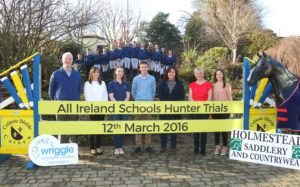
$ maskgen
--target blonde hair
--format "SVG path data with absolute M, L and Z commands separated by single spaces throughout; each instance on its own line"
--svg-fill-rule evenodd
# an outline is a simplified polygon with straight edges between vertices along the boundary
M 198 67 L 194 69 L 194 72 L 199 71 L 203 73 L 204 73 L 204 69 L 202 67 Z

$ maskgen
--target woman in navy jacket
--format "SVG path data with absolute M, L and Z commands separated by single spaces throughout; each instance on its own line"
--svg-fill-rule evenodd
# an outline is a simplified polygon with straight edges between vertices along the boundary
M 168 67 L 165 73 L 165 78 L 160 84 L 158 90 L 158 96 L 161 101 L 183 101 L 185 98 L 185 92 L 183 84 L 178 80 L 178 72 L 176 68 L 174 67 Z M 180 119 L 182 115 L 178 114 L 173 114 L 169 115 L 161 115 L 158 117 L 162 120 L 169 120 Z M 166 151 L 167 139 L 167 134 L 162 134 L 160 135 L 161 141 L 161 151 L 162 153 Z M 171 134 L 171 152 L 176 152 L 177 138 L 177 134 Z

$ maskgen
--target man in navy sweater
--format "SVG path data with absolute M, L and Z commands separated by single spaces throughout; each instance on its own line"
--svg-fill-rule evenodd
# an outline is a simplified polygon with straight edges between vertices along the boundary
M 67 52 L 62 55 L 62 67 L 52 73 L 49 84 L 49 95 L 51 100 L 62 100 L 73 101 L 80 100 L 81 82 L 81 76 L 79 72 L 72 68 L 73 58 L 72 54 L 69 52 Z M 58 121 L 77 121 L 78 119 L 78 115 L 57 115 L 56 117 Z M 62 136 L 61 138 L 61 142 L 63 143 L 70 142 L 77 143 L 77 136 Z

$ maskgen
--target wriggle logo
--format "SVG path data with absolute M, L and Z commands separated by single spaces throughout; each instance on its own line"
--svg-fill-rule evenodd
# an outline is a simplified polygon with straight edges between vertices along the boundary
M 75 150 L 71 147 L 67 146 L 66 147 L 58 148 L 53 148 L 41 149 L 42 155 L 49 155 L 49 154 L 51 155 L 52 154 L 56 156 L 64 156 L 70 153 L 72 154 L 74 151 Z
M 74 143 L 64 144 L 60 144 L 56 138 L 50 135 L 42 135 L 37 137 L 30 143 L 28 152 L 29 154 L 30 159 L 36 164 L 40 166 L 44 166 L 65 165 L 74 164 L 78 163 L 78 145 Z
M 65 155 L 74 153 L 74 149 L 72 147 L 66 146 L 67 147 L 57 148 L 49 148 L 41 149 L 42 156 L 43 155 L 50 155 L 52 154 L 56 156 L 65 156 Z

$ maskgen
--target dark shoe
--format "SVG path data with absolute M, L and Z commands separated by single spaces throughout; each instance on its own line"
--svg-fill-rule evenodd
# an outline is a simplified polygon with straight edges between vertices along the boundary
M 194 149 L 194 154 L 199 154 L 199 149 Z
M 201 154 L 203 157 L 206 153 L 206 150 L 205 149 L 201 149 Z
M 147 147 L 146 150 L 149 154 L 153 154 L 154 152 L 152 148 L 153 147 Z
M 165 153 L 166 152 L 166 148 L 161 148 L 160 151 L 160 153 Z
M 139 153 L 140 153 L 142 149 L 140 148 L 142 147 L 136 147 L 134 151 L 134 153 L 138 154 Z

